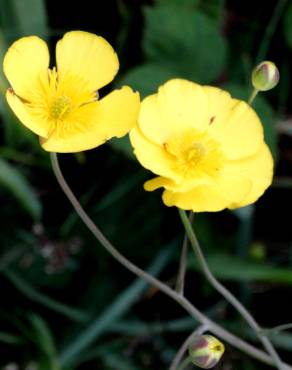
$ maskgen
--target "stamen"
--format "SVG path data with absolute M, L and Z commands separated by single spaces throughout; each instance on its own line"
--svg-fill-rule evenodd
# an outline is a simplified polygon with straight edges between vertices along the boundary
M 51 118 L 56 120 L 58 119 L 62 119 L 68 115 L 72 108 L 72 104 L 70 98 L 69 98 L 66 96 L 60 96 L 56 98 L 55 98 L 52 103 L 50 107 L 50 114 Z
M 163 144 L 164 149 L 175 158 L 175 169 L 184 175 L 185 177 L 192 178 L 199 176 L 203 173 L 215 176 L 219 169 L 221 168 L 223 156 L 219 144 L 214 140 L 203 133 L 199 133 L 194 130 L 191 130 L 184 133 L 179 137 L 177 137 Z

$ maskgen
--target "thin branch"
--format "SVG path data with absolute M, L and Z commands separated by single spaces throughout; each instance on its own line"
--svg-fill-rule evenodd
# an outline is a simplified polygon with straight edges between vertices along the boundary
M 176 370 L 180 363 L 184 355 L 192 341 L 198 336 L 204 333 L 208 328 L 207 326 L 203 324 L 204 325 L 199 326 L 196 330 L 189 335 L 183 343 L 172 362 L 169 368 L 169 370 Z
M 180 259 L 180 262 L 178 275 L 176 285 L 176 291 L 181 294 L 183 295 L 184 293 L 185 278 L 187 266 L 187 262 L 188 250 L 189 239 L 186 233 L 185 232 L 182 248 Z M 189 222 L 192 224 L 194 217 L 194 213 L 190 211 L 189 218 Z
M 274 362 L 273 358 L 263 351 L 249 344 L 226 330 L 211 320 L 203 314 L 184 297 L 159 280 L 149 274 L 134 264 L 122 255 L 110 242 L 93 222 L 84 210 L 72 192 L 64 178 L 59 165 L 56 153 L 51 153 L 51 160 L 54 173 L 62 189 L 77 213 L 86 226 L 100 243 L 116 260 L 133 273 L 141 278 L 142 278 L 178 303 L 183 308 L 193 317 L 202 324 L 206 324 L 211 332 L 226 342 L 264 363 L 269 365 L 274 366 Z M 292 370 L 291 366 L 287 364 L 284 364 L 284 370 Z
M 207 279 L 212 286 L 234 307 L 241 315 L 255 332 L 266 350 L 270 355 L 273 359 L 275 366 L 280 370 L 284 370 L 283 364 L 279 356 L 273 346 L 271 342 L 266 335 L 262 333 L 262 328 L 258 324 L 253 317 L 235 296 L 222 285 L 215 277 L 209 268 L 204 256 L 197 238 L 192 226 L 189 222 L 186 212 L 180 209 L 179 208 L 179 213 L 184 226 L 187 233 L 196 256 L 204 274 Z
M 288 324 L 283 324 L 276 326 L 272 328 L 268 328 L 262 329 L 261 333 L 263 333 L 268 336 L 280 333 L 280 332 L 292 329 L 292 323 L 286 323 Z

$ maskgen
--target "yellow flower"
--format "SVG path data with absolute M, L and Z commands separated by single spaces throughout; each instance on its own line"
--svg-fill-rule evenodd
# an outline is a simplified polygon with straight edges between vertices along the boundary
M 160 187 L 166 188 L 163 194 L 163 201 L 168 206 L 176 206 L 183 209 L 197 212 L 208 211 L 217 211 L 227 208 L 237 208 L 255 202 L 272 182 L 273 160 L 269 150 L 264 141 L 262 125 L 256 113 L 249 105 L 242 101 L 234 99 L 225 91 L 215 87 L 203 86 L 181 79 L 172 79 L 159 88 L 158 93 L 147 97 L 142 102 L 137 124 L 130 132 L 130 138 L 137 158 L 143 166 L 160 176 L 146 182 L 144 186 L 146 191 L 152 191 Z
M 118 70 L 119 64 L 117 56 L 110 44 L 103 38 L 87 32 L 79 31 L 73 31 L 65 34 L 56 47 L 56 60 L 57 68 L 49 69 L 49 54 L 47 45 L 43 40 L 35 36 L 24 37 L 14 42 L 5 55 L 3 66 L 4 72 L 12 87 L 8 90 L 6 95 L 8 103 L 21 122 L 32 131 L 40 136 L 40 143 L 45 150 L 55 152 L 77 152 L 97 147 L 114 136 L 120 137 L 126 134 L 135 124 L 139 108 L 139 94 L 133 92 L 128 86 L 112 92 L 98 101 L 98 90 L 112 81 Z

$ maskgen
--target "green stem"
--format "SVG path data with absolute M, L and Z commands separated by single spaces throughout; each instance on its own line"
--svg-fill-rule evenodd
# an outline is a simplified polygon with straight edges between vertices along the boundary
M 280 358 L 277 353 L 272 344 L 266 335 L 262 334 L 262 329 L 257 323 L 253 317 L 234 295 L 229 291 L 218 281 L 210 270 L 204 256 L 197 238 L 195 233 L 190 223 L 186 212 L 179 208 L 179 214 L 187 234 L 190 240 L 191 245 L 197 258 L 203 272 L 208 281 L 240 314 L 255 332 L 266 350 L 270 355 L 273 359 L 275 365 L 279 370 L 283 370 L 284 366 Z
M 191 360 L 190 357 L 189 357 L 185 358 L 185 359 L 177 369 L 178 370 L 185 370 L 188 365 L 191 364 Z
M 274 362 L 273 357 L 244 341 L 223 328 L 211 320 L 201 312 L 182 295 L 181 295 L 162 282 L 146 272 L 134 264 L 122 255 L 110 242 L 93 222 L 84 210 L 66 182 L 60 169 L 56 153 L 51 153 L 51 161 L 53 170 L 59 184 L 80 218 L 104 248 L 119 262 L 130 271 L 139 277 L 142 278 L 175 301 L 189 313 L 193 317 L 202 324 L 206 324 L 211 332 L 230 344 L 257 359 L 269 365 L 274 366 Z M 285 364 L 284 370 L 292 370 L 292 366 Z
M 259 91 L 260 90 L 258 90 L 254 88 L 248 100 L 248 104 L 251 106 L 257 95 Z
M 189 240 L 187 235 L 185 232 L 182 248 L 180 259 L 179 270 L 176 285 L 176 291 L 181 294 L 185 293 L 184 292 L 185 276 L 186 275 L 187 263 L 188 252 L 189 248 L 188 249 Z M 193 222 L 194 214 L 193 212 L 190 212 L 189 219 L 190 223 L 192 223 Z

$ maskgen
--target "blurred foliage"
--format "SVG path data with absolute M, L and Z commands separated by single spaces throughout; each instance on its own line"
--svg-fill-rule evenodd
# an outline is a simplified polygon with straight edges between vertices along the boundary
M 292 3 L 288 1 L 270 2 L 235 2 L 220 0 L 163 0 L 149 1 L 111 0 L 100 5 L 97 13 L 94 2 L 58 2 L 39 0 L 0 0 L 0 56 L 1 60 L 10 43 L 21 36 L 35 34 L 46 39 L 53 51 L 55 42 L 68 29 L 82 29 L 101 34 L 114 45 L 120 57 L 121 69 L 115 85 L 128 84 L 141 92 L 142 97 L 155 92 L 160 84 L 174 77 L 186 78 L 200 83 L 221 86 L 237 98 L 246 100 L 251 92 L 250 73 L 259 55 L 275 61 L 281 72 L 280 85 L 272 91 L 257 97 L 254 107 L 263 122 L 266 140 L 277 163 L 275 184 L 255 206 L 236 211 L 196 215 L 195 225 L 212 270 L 236 293 L 264 326 L 269 327 L 291 321 L 292 301 L 290 297 L 292 280 L 291 225 L 286 213 L 291 212 L 292 202 L 291 192 L 292 174 L 291 104 Z M 0 273 L 2 298 L 0 308 L 0 369 L 51 370 L 115 369 L 119 370 L 166 369 L 177 350 L 197 323 L 167 298 L 126 271 L 108 256 L 83 226 L 60 191 L 51 171 L 47 154 L 41 150 L 37 138 L 21 125 L 10 111 L 5 100 L 6 80 L 0 71 L 0 91 L 1 139 L 0 148 L 0 237 Z M 171 285 L 175 284 L 183 233 L 176 211 L 162 206 L 159 191 L 151 194 L 143 192 L 142 183 L 151 175 L 136 163 L 127 137 L 80 155 L 61 155 L 61 165 L 69 182 L 94 220 L 121 251 L 140 266 L 149 269 Z M 185 295 L 200 308 L 244 338 L 254 340 L 249 330 L 242 330 L 241 320 L 218 297 L 200 274 L 195 260 L 190 256 Z M 229 347 L 221 368 L 254 369 L 257 363 Z M 291 362 L 291 333 L 273 333 L 273 342 Z M 277 302 L 272 315 L 267 309 L 273 302 Z
M 18 199 L 23 206 L 27 211 L 35 220 L 39 220 L 41 215 L 41 204 L 36 195 L 26 180 L 17 169 L 10 165 L 9 163 L 2 159 L 0 159 L 0 183 L 13 193 Z
M 284 27 L 283 25 L 284 36 L 289 47 L 292 48 L 292 3 L 290 3 L 286 12 L 284 19 Z
M 182 4 L 178 1 L 173 1 L 169 3 L 161 1 L 156 7 L 152 7 L 148 6 L 143 9 L 145 24 L 142 41 L 142 48 L 145 58 L 145 62 L 127 73 L 122 82 L 132 86 L 142 93 L 142 97 L 156 91 L 158 86 L 167 80 L 172 77 L 179 77 L 191 79 L 200 83 L 211 83 L 219 76 L 223 69 L 226 61 L 226 44 L 225 40 L 219 32 L 217 27 L 212 18 L 207 16 L 204 11 L 192 11 L 195 1 L 186 1 Z M 214 58 L 213 50 L 216 50 L 216 58 Z

